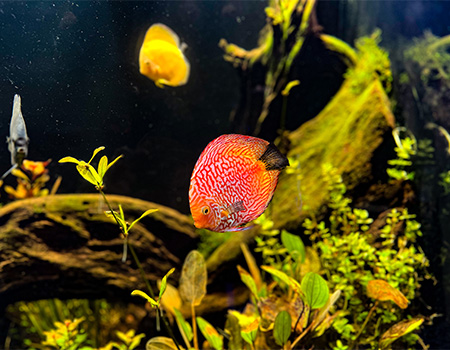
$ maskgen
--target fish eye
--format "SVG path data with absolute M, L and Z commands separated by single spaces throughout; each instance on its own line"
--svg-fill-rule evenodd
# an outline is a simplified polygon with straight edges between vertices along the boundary
M 201 210 L 203 215 L 208 215 L 210 211 L 209 207 L 207 206 L 204 207 L 203 206 Z

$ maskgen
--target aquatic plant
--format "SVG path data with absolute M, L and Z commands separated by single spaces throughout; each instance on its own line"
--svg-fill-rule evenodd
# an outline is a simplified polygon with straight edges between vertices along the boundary
M 63 322 L 55 322 L 55 329 L 53 330 L 44 332 L 46 339 L 42 343 L 42 345 L 45 345 L 55 349 L 66 350 L 76 350 L 74 349 L 87 350 L 92 348 L 83 346 L 86 339 L 87 335 L 84 331 L 79 331 L 78 326 L 85 320 L 82 318 L 79 319 L 70 320 L 66 320 Z
M 84 317 L 71 320 L 66 320 L 63 322 L 55 322 L 55 328 L 49 331 L 44 332 L 46 339 L 40 343 L 50 349 L 65 350 L 96 350 L 91 346 L 87 344 L 87 332 L 83 329 L 78 329 L 81 323 L 84 322 Z M 121 343 L 111 341 L 104 346 L 99 348 L 99 350 L 111 350 L 115 349 L 120 350 L 132 350 L 138 347 L 141 341 L 146 336 L 143 333 L 136 335 L 134 330 L 130 330 L 125 333 L 118 331 L 116 332 L 116 336 L 120 339 Z
M 223 341 L 217 330 L 207 321 L 201 317 L 196 317 L 195 308 L 200 305 L 206 294 L 207 273 L 205 260 L 200 252 L 193 250 L 187 256 L 184 261 L 182 271 L 179 282 L 179 287 L 177 288 L 161 280 L 161 289 L 167 290 L 168 294 L 160 294 L 161 305 L 175 318 L 179 330 L 185 344 L 188 349 L 192 349 L 191 343 L 193 340 L 193 349 L 200 350 L 197 326 L 205 338 L 212 347 L 217 350 L 223 349 Z M 147 344 L 147 349 L 159 349 L 163 347 L 167 349 L 180 349 L 180 347 L 174 338 L 157 337 L 149 340 Z M 189 309 L 192 321 L 190 325 L 185 319 L 180 309 Z
M 304 218 L 318 211 L 326 203 L 328 196 L 327 188 L 321 176 L 321 164 L 331 163 L 343 177 L 349 189 L 366 182 L 373 176 L 372 156 L 382 143 L 386 136 L 395 126 L 395 119 L 390 107 L 389 99 L 386 93 L 392 79 L 387 51 L 379 47 L 380 31 L 375 31 L 372 35 L 358 39 L 355 44 L 356 50 L 336 38 L 327 37 L 328 48 L 338 51 L 341 56 L 343 51 L 347 60 L 354 62 L 345 75 L 345 80 L 336 94 L 318 115 L 288 134 L 289 147 L 288 158 L 296 161 L 298 167 L 291 166 L 292 172 L 287 171 L 281 174 L 276 193 L 272 202 L 272 219 L 277 227 L 298 227 Z M 293 199 L 292 190 L 300 187 L 302 206 L 298 199 Z
M 90 164 L 96 155 L 106 147 L 101 146 L 95 149 L 89 161 L 77 160 L 76 158 L 69 156 L 63 158 L 58 162 L 63 163 L 69 162 L 77 165 L 77 170 L 84 179 L 94 185 L 96 189 L 102 196 L 110 211 L 105 212 L 105 215 L 113 218 L 121 230 L 124 240 L 123 258 L 122 261 L 125 261 L 127 256 L 127 246 L 129 246 L 131 252 L 134 260 L 139 270 L 149 292 L 152 300 L 155 300 L 155 295 L 151 286 L 145 275 L 140 262 L 136 254 L 132 245 L 128 241 L 129 232 L 135 224 L 148 215 L 156 211 L 158 209 L 150 209 L 146 211 L 129 225 L 125 218 L 123 208 L 119 203 L 119 213 L 113 210 L 103 190 L 104 184 L 104 177 L 109 168 L 120 159 L 122 155 L 118 156 L 115 160 L 108 164 L 108 159 L 105 155 L 100 159 L 97 170 Z M 158 317 L 161 317 L 166 328 L 169 333 L 174 338 L 166 319 L 162 315 L 161 310 L 157 307 L 158 313 Z M 143 291 L 137 291 L 139 295 L 144 296 Z M 159 305 L 156 301 L 155 305 Z
M 367 298 L 366 291 L 370 282 L 374 280 L 381 280 L 400 292 L 409 300 L 413 300 L 417 295 L 422 280 L 429 277 L 426 271 L 428 261 L 421 249 L 415 245 L 417 237 L 421 236 L 420 225 L 415 219 L 415 215 L 409 213 L 406 208 L 393 208 L 386 212 L 382 218 L 377 219 L 377 226 L 369 226 L 372 222 L 365 210 L 350 208 L 351 200 L 345 196 L 346 189 L 339 174 L 329 165 L 323 165 L 323 176 L 328 184 L 330 201 L 327 207 L 331 210 L 328 224 L 324 221 L 318 222 L 315 218 L 307 219 L 304 223 L 305 233 L 310 235 L 314 249 L 318 250 L 321 264 L 331 288 L 342 289 L 343 299 L 337 302 L 337 306 L 342 311 L 334 318 L 333 327 L 340 337 L 343 344 L 351 349 L 359 345 L 380 346 L 378 337 L 395 323 L 409 316 L 400 310 L 392 307 L 390 304 L 378 302 L 370 307 L 371 301 Z M 413 334 L 402 338 L 407 343 L 414 343 L 419 337 Z M 399 333 L 398 338 L 405 334 Z
M 83 322 L 79 323 L 78 332 L 86 335 L 83 341 L 84 346 L 97 349 L 102 345 L 106 344 L 117 332 L 118 328 L 123 326 L 125 315 L 133 313 L 136 319 L 140 319 L 136 314 L 136 306 L 130 308 L 119 303 L 111 303 L 104 299 L 93 300 L 81 299 L 69 299 L 65 300 L 53 299 L 45 299 L 31 302 L 23 301 L 9 305 L 7 309 L 7 315 L 12 323 L 10 335 L 12 343 L 20 348 L 35 349 L 41 349 L 40 344 L 47 338 L 46 333 L 55 333 L 57 328 L 55 324 L 64 324 L 66 320 L 72 321 L 78 319 L 83 319 Z
M 388 164 L 394 166 L 393 168 L 388 168 L 387 171 L 388 176 L 396 180 L 413 180 L 415 173 L 411 170 L 412 162 L 411 158 L 417 153 L 417 141 L 412 133 L 409 132 L 409 136 L 405 136 L 404 138 L 400 138 L 400 132 L 407 132 L 407 129 L 403 127 L 396 127 L 392 133 L 397 147 L 394 148 L 395 153 L 396 151 L 397 158 L 392 160 L 388 160 Z
M 447 50 L 450 46 L 450 34 L 441 38 L 435 36 L 429 31 L 425 31 L 423 38 L 414 38 L 413 43 L 404 53 L 406 59 L 416 63 L 419 68 L 421 73 L 420 78 L 425 85 L 429 85 L 430 82 L 434 80 L 438 80 L 442 81 L 441 91 L 450 89 L 450 55 Z
M 123 257 L 122 261 L 126 262 L 127 255 L 128 237 L 130 229 L 138 222 L 146 216 L 158 210 L 156 209 L 150 209 L 144 212 L 139 218 L 135 220 L 129 225 L 125 219 L 123 210 L 121 205 L 119 205 L 119 213 L 113 210 L 103 191 L 104 185 L 104 177 L 106 173 L 110 168 L 113 165 L 123 156 L 121 155 L 108 164 L 108 156 L 104 156 L 100 159 L 97 170 L 90 164 L 96 155 L 106 147 L 101 146 L 95 149 L 92 156 L 88 162 L 82 161 L 70 156 L 67 156 L 59 160 L 60 163 L 76 163 L 76 168 L 80 175 L 87 181 L 94 185 L 96 190 L 101 194 L 105 202 L 110 210 L 104 213 L 109 217 L 113 218 L 120 228 L 124 239 Z M 136 261 L 137 258 L 132 247 L 129 247 Z M 137 265 L 140 266 L 140 265 L 137 261 Z
M 265 11 L 269 23 L 261 30 L 258 47 L 252 50 L 248 51 L 233 44 L 229 44 L 225 39 L 221 39 L 219 45 L 225 52 L 225 60 L 230 61 L 244 69 L 259 61 L 265 66 L 265 81 L 264 98 L 260 113 L 253 134 L 258 135 L 264 122 L 268 115 L 270 106 L 275 99 L 289 84 L 289 76 L 291 67 L 295 59 L 298 55 L 303 45 L 308 30 L 311 14 L 315 5 L 315 0 L 271 0 Z
M 17 167 L 10 172 L 17 178 L 17 186 L 15 189 L 10 186 L 5 186 L 4 189 L 12 198 L 19 199 L 42 196 L 45 196 L 49 194 L 49 189 L 44 188 L 49 179 L 48 171 L 47 167 L 51 160 L 40 162 L 31 161 L 24 159 L 20 167 Z M 52 190 L 53 194 L 56 190 Z

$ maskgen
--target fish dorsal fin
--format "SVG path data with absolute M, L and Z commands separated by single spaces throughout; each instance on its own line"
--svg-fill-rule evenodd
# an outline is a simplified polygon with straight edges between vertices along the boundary
M 289 166 L 289 162 L 287 158 L 280 152 L 276 146 L 271 143 L 267 146 L 265 151 L 259 158 L 265 165 L 266 170 L 281 170 L 288 166 Z
M 160 23 L 156 23 L 151 26 L 147 31 L 145 36 L 144 43 L 154 40 L 160 40 L 165 41 L 180 48 L 180 40 L 178 36 L 175 32 L 165 25 Z

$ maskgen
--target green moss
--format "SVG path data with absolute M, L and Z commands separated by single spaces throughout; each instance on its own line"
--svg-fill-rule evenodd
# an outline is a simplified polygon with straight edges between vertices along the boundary
M 424 34 L 423 38 L 415 38 L 412 46 L 405 51 L 405 58 L 416 63 L 421 71 L 421 79 L 424 84 L 428 85 L 430 81 L 438 79 L 444 83 L 446 89 L 450 88 L 450 54 L 446 51 L 450 46 L 450 35 L 441 38 L 434 36 L 431 32 L 427 31 Z
M 324 204 L 327 197 L 326 187 L 321 176 L 321 166 L 325 163 L 331 164 L 343 178 L 349 190 L 359 183 L 369 180 L 371 173 L 370 160 L 374 152 L 383 140 L 384 134 L 394 127 L 395 122 L 384 86 L 390 87 L 391 74 L 389 68 L 389 62 L 386 51 L 378 47 L 379 36 L 377 33 L 369 37 L 363 38 L 357 41 L 357 63 L 345 73 L 346 79 L 338 92 L 325 108 L 313 119 L 307 122 L 288 136 L 292 146 L 287 157 L 298 160 L 299 167 L 289 174 L 282 174 L 272 203 L 273 219 L 277 226 L 297 226 L 304 217 L 318 210 Z M 300 195 L 303 203 L 303 211 L 299 213 L 298 199 Z M 300 191 L 293 190 L 300 187 Z

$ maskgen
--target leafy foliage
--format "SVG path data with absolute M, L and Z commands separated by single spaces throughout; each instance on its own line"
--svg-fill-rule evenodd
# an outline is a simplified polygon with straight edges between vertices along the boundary
M 406 208 L 391 209 L 386 214 L 384 225 L 377 229 L 368 229 L 372 221 L 366 211 L 350 208 L 351 200 L 345 196 L 345 185 L 332 167 L 325 165 L 323 169 L 323 175 L 328 184 L 330 199 L 328 206 L 330 210 L 329 223 L 324 221 L 318 222 L 313 218 L 304 221 L 305 233 L 311 236 L 313 248 L 318 249 L 321 263 L 331 289 L 341 289 L 345 297 L 336 304 L 341 310 L 333 322 L 333 327 L 340 336 L 343 346 L 359 344 L 374 347 L 378 346 L 373 334 L 379 334 L 394 323 L 405 317 L 404 313 L 388 304 L 380 302 L 375 309 L 369 311 L 370 300 L 366 297 L 366 288 L 372 280 L 382 280 L 410 301 L 416 297 L 422 276 L 427 275 L 425 269 L 429 262 L 421 250 L 415 243 L 418 236 L 421 236 L 420 225 L 415 219 L 415 215 L 410 214 Z M 403 298 L 399 297 L 401 307 L 406 306 Z

